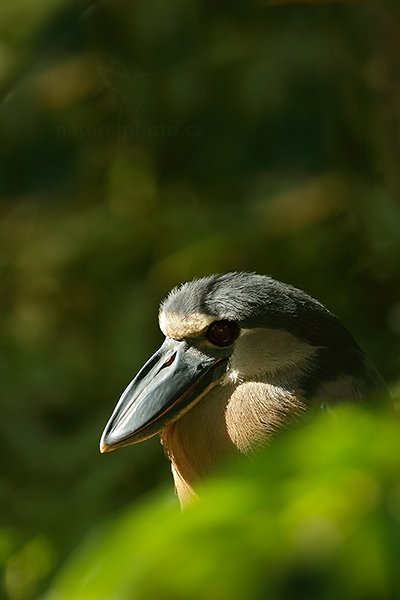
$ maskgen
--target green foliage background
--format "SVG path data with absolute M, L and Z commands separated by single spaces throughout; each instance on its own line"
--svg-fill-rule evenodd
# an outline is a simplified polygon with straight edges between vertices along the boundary
M 205 588 L 209 598 L 238 597 L 247 586 L 261 596 L 268 579 L 276 595 L 292 583 L 300 595 L 299 571 L 288 564 L 296 522 L 284 516 L 292 504 L 291 485 L 301 487 L 307 519 L 318 512 L 320 479 L 307 472 L 308 462 L 296 467 L 297 445 L 305 443 L 312 456 L 325 455 L 323 430 L 334 438 L 329 473 L 351 468 L 349 442 L 322 424 L 303 436 L 264 457 L 243 477 L 247 463 L 212 485 L 203 504 L 183 517 L 177 515 L 168 466 L 157 439 L 101 458 L 97 441 L 113 406 L 126 383 L 161 340 L 156 317 L 159 302 L 173 285 L 198 275 L 229 270 L 256 270 L 306 289 L 336 312 L 376 363 L 396 395 L 400 364 L 400 171 L 399 167 L 400 17 L 398 2 L 300 4 L 179 0 L 154 0 L 87 2 L 80 0 L 2 0 L 0 7 L 0 237 L 1 309 L 0 367 L 2 386 L 0 509 L 0 560 L 3 568 L 0 593 L 9 600 L 32 600 L 52 586 L 62 598 L 197 598 Z M 392 576 L 399 557 L 397 530 L 399 513 L 396 424 L 382 417 L 374 439 L 374 417 L 346 416 L 344 431 L 354 431 L 357 476 L 350 476 L 350 517 L 334 512 L 316 527 L 314 549 L 330 527 L 343 568 L 360 574 L 353 587 L 373 579 L 377 598 L 396 588 Z M 380 501 L 364 511 L 359 495 L 372 479 Z M 347 546 L 349 522 L 354 520 L 363 534 L 353 542 L 365 563 Z M 337 505 L 343 490 L 334 477 L 322 483 Z M 97 564 L 103 565 L 90 590 L 78 587 Z M 323 587 L 335 571 L 317 564 L 316 580 Z M 116 565 L 133 564 L 131 579 L 113 577 Z M 101 534 L 97 556 L 95 530 L 105 519 L 109 524 Z M 274 560 L 271 539 L 283 538 Z M 357 462 L 360 452 L 368 448 L 371 440 L 364 467 Z M 240 552 L 249 568 L 237 569 Z M 375 457 L 379 440 L 387 453 Z M 264 485 L 277 491 L 264 497 Z M 162 486 L 157 499 L 151 489 Z

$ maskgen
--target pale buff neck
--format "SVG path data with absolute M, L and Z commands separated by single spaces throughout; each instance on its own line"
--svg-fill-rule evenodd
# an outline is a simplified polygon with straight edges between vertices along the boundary
M 171 464 L 176 490 L 182 507 L 196 499 L 197 495 L 195 491 L 196 483 L 210 472 L 215 472 L 225 459 L 235 453 L 247 453 L 266 442 L 273 433 L 284 424 L 299 416 L 305 409 L 298 389 L 287 381 L 276 379 L 275 383 L 257 382 L 245 382 L 239 385 L 231 384 L 216 387 L 189 412 L 162 432 L 161 439 Z

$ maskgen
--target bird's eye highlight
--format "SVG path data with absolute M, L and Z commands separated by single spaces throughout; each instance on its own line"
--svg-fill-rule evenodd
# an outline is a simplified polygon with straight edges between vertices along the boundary
M 238 338 L 240 331 L 239 325 L 235 321 L 221 320 L 219 321 L 215 321 L 207 328 L 206 336 L 211 343 L 219 347 L 226 347 L 231 345 Z

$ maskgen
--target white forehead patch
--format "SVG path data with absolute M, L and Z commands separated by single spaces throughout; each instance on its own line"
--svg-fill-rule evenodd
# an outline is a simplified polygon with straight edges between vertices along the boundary
M 198 313 L 193 313 L 189 315 L 185 315 L 177 313 L 166 313 L 165 311 L 161 311 L 159 315 L 159 327 L 166 337 L 172 338 L 177 340 L 181 340 L 189 337 L 193 337 L 199 334 L 207 328 L 216 318 L 215 316 Z

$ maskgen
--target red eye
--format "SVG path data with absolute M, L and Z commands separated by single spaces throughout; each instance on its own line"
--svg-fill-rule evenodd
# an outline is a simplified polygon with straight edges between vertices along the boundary
M 220 321 L 216 321 L 211 324 L 208 329 L 206 335 L 209 341 L 213 344 L 220 347 L 226 347 L 231 345 L 239 337 L 240 329 L 237 323 L 233 321 L 222 320 Z

